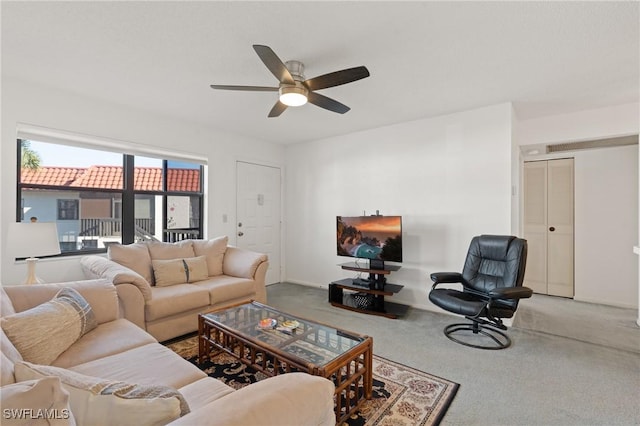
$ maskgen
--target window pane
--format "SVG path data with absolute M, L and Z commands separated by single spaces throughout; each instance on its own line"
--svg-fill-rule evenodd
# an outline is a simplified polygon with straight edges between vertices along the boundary
M 162 167 L 163 161 L 160 159 L 138 156 L 134 156 L 134 161 L 135 166 L 134 175 L 134 190 L 139 191 L 163 191 L 162 174 Z
M 135 242 L 145 241 L 162 241 L 162 196 L 158 195 L 136 194 L 134 206 L 135 234 Z
M 167 161 L 167 191 L 196 192 L 201 192 L 200 177 L 200 165 L 186 162 Z
M 21 183 L 26 184 L 54 186 L 111 189 L 122 189 L 123 185 L 122 174 L 123 155 L 104 151 L 33 141 L 21 141 L 21 147 L 22 155 L 20 167 Z
M 56 222 L 61 249 L 64 253 L 106 248 L 109 243 L 116 242 L 120 243 L 122 228 L 120 219 L 115 217 L 121 213 L 113 211 L 114 200 L 120 198 L 120 194 L 114 194 L 86 191 L 29 189 L 25 187 L 22 191 L 23 206 L 22 213 L 25 221 L 32 220 L 40 222 Z
M 167 196 L 167 232 L 166 237 L 167 241 L 177 241 L 188 238 L 201 238 L 199 230 L 200 228 L 200 196 Z

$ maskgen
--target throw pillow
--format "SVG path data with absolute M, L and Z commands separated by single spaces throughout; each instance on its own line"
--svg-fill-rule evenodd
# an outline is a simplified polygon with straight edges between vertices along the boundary
M 69 405 L 69 394 L 61 386 L 60 379 L 56 377 L 45 377 L 35 380 L 29 380 L 5 386 L 0 389 L 0 404 L 2 408 L 2 425 L 41 426 L 75 426 L 76 424 Z
M 184 283 L 191 283 L 203 280 L 208 278 L 208 271 L 205 256 L 191 258 L 168 260 L 152 260 L 156 285 L 160 287 Z
M 147 244 L 149 253 L 152 260 L 168 260 L 194 257 L 195 255 L 193 248 L 192 240 L 186 240 L 173 243 L 152 242 Z
M 193 240 L 193 248 L 196 256 L 206 256 L 208 271 L 208 275 L 213 277 L 214 276 L 223 275 L 223 262 L 225 253 L 227 249 L 228 239 L 227 235 L 213 239 L 207 240 Z
M 59 377 L 63 387 L 70 395 L 70 406 L 76 421 L 81 425 L 124 425 L 133 423 L 143 425 L 164 425 L 190 412 L 189 406 L 181 393 L 174 389 L 167 386 L 157 385 L 139 385 L 93 377 L 59 367 L 38 365 L 25 362 L 20 362 L 15 365 L 16 380 L 29 380 L 49 376 Z
M 51 364 L 60 354 L 66 350 L 83 335 L 97 327 L 98 324 L 89 304 L 76 290 L 67 287 L 60 290 L 53 299 L 33 308 L 2 318 L 0 322 L 2 329 L 24 359 L 28 361 L 43 364 Z
M 150 254 L 146 243 L 136 243 L 127 245 L 113 244 L 109 245 L 108 250 L 108 258 L 113 261 L 134 271 L 143 277 L 149 284 L 153 285 L 153 279 Z

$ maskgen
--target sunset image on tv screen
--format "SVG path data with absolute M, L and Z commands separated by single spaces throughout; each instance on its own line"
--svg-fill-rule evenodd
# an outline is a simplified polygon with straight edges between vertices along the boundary
M 365 216 L 353 217 L 337 216 L 337 255 L 344 256 L 402 262 L 402 223 L 401 216 Z

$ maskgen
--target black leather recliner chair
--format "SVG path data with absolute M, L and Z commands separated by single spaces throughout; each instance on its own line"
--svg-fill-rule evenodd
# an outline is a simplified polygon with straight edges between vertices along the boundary
M 532 290 L 522 286 L 525 272 L 527 253 L 527 241 L 513 236 L 480 235 L 473 238 L 470 245 L 462 273 L 452 272 L 439 272 L 430 274 L 434 283 L 428 298 L 432 303 L 450 312 L 466 316 L 472 323 L 459 323 L 446 326 L 444 332 L 448 338 L 460 344 L 483 349 L 504 349 L 511 345 L 511 340 L 502 330 L 507 330 L 501 318 L 512 318 L 517 308 L 519 299 L 532 297 Z M 462 283 L 462 291 L 449 288 L 435 288 L 442 283 Z M 484 343 L 474 335 L 479 334 L 489 337 Z M 458 338 L 466 334 L 466 341 Z

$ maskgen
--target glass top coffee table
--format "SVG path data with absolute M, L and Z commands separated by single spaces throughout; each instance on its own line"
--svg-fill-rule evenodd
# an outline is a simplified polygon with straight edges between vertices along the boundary
M 336 422 L 341 423 L 355 412 L 364 399 L 370 399 L 372 394 L 372 338 L 300 318 L 256 302 L 251 302 L 199 315 L 199 363 L 221 352 L 229 353 L 240 361 L 269 376 L 298 371 L 327 378 L 333 381 L 336 387 L 335 396 Z

